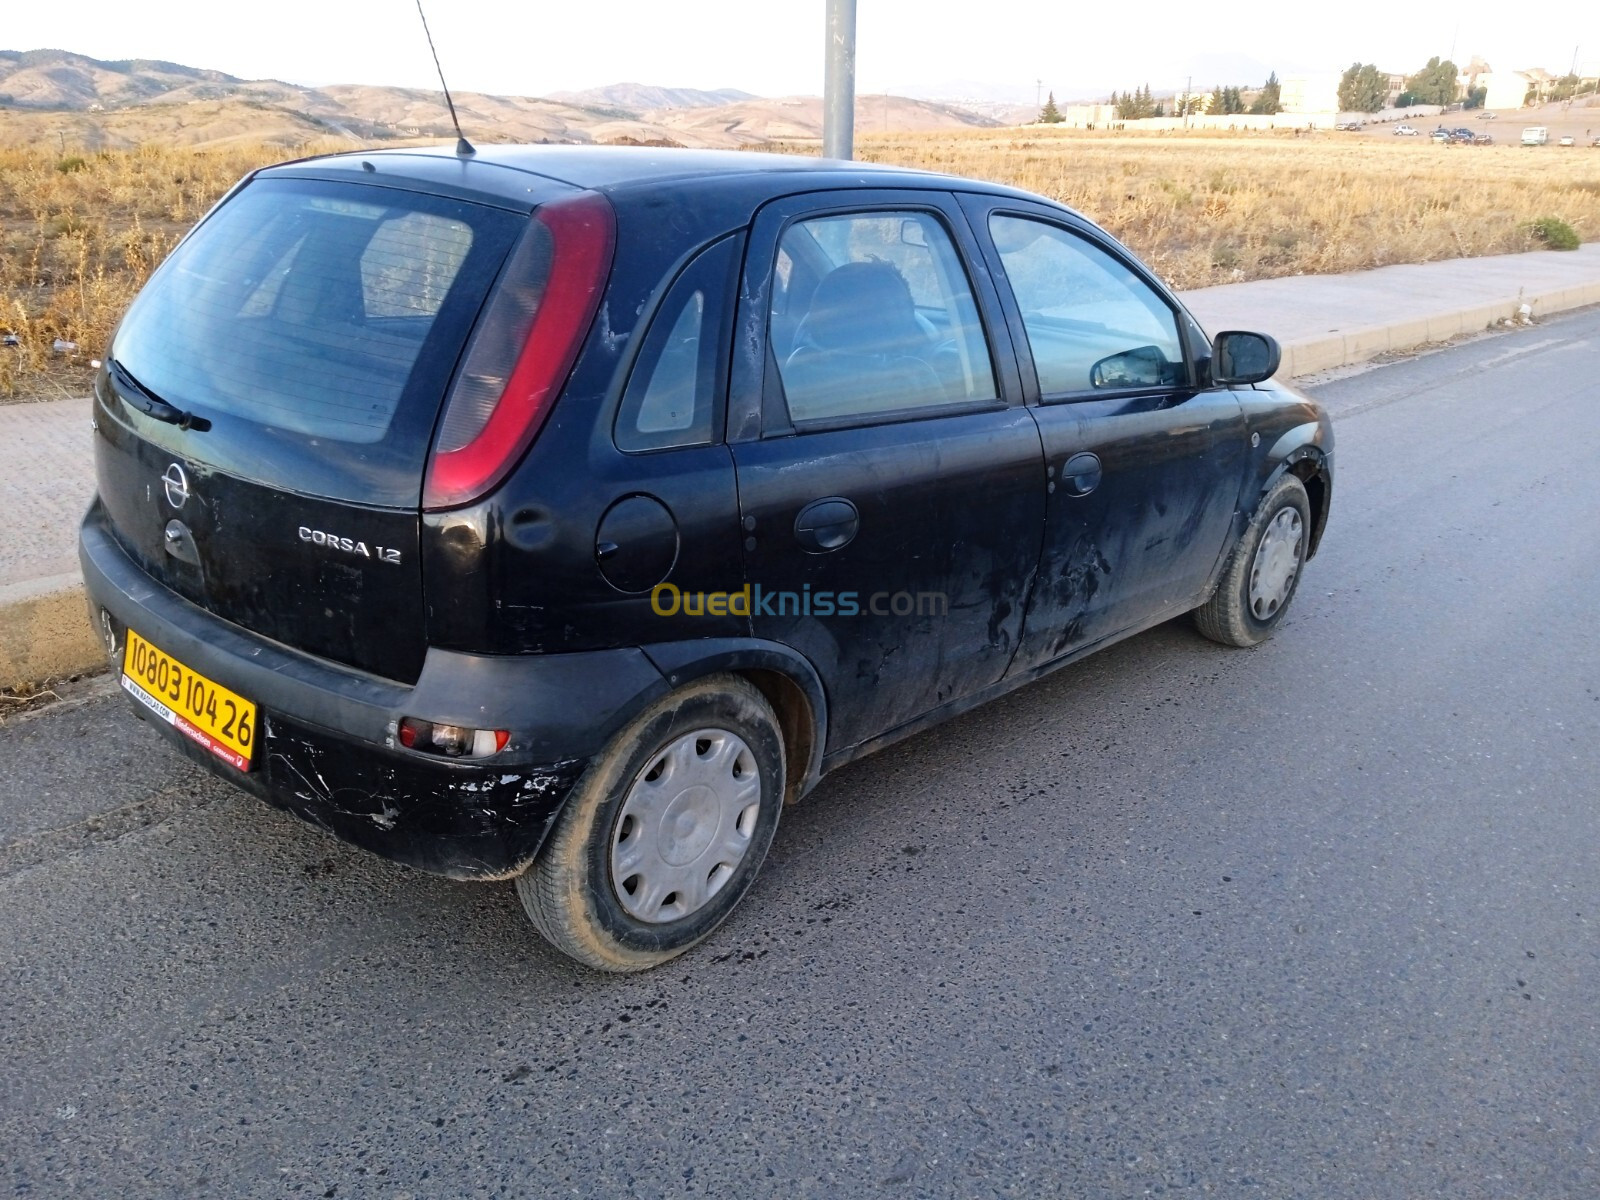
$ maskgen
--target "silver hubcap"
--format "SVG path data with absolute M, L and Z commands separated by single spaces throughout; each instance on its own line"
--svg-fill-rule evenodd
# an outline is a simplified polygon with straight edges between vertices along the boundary
M 1284 508 L 1275 515 L 1268 525 L 1254 555 L 1249 582 L 1249 601 L 1252 612 L 1258 620 L 1267 620 L 1275 614 L 1287 599 L 1300 565 L 1303 524 L 1298 511 L 1292 508 Z
M 755 757 L 741 737 L 725 730 L 705 729 L 679 736 L 656 755 L 635 780 L 622 807 L 613 836 L 610 860 L 612 886 L 625 912 L 647 923 L 663 923 L 684 918 L 706 905 L 731 878 L 749 850 L 760 811 L 761 780 Z

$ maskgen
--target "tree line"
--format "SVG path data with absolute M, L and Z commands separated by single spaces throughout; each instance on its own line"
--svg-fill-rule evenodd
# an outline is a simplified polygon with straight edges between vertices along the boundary
M 1401 108 L 1425 105 L 1449 105 L 1462 98 L 1468 108 L 1481 106 L 1486 96 L 1486 88 L 1471 88 L 1463 96 L 1458 80 L 1459 68 L 1453 61 L 1433 55 L 1419 71 L 1405 78 L 1403 90 L 1395 97 L 1394 105 Z M 1390 78 L 1373 64 L 1356 62 L 1343 72 L 1338 88 L 1338 101 L 1341 112 L 1375 112 L 1387 106 Z
M 1218 85 L 1209 93 L 1179 93 L 1172 97 L 1170 115 L 1272 115 L 1282 111 L 1280 84 L 1274 71 L 1260 90 Z M 1404 78 L 1404 86 L 1394 98 L 1394 105 L 1400 108 L 1429 105 L 1447 106 L 1460 100 L 1469 109 L 1483 106 L 1487 93 L 1486 87 L 1460 88 L 1458 64 L 1435 55 L 1419 71 Z M 1389 104 L 1391 78 L 1372 63 L 1355 62 L 1342 73 L 1337 91 L 1340 112 L 1377 112 Z M 1155 99 L 1148 83 L 1126 92 L 1112 92 L 1109 103 L 1117 120 L 1132 120 L 1169 115 L 1167 101 Z M 1596 89 L 1596 85 L 1571 74 L 1542 89 L 1536 86 L 1529 88 L 1529 99 L 1564 100 Z M 1051 93 L 1038 118 L 1041 123 L 1060 123 L 1064 118 Z
M 1274 71 L 1259 90 L 1217 85 L 1211 93 L 1178 93 L 1171 100 L 1171 116 L 1181 116 L 1208 113 L 1218 115 L 1246 114 L 1272 115 L 1282 111 L 1280 83 Z M 1111 93 L 1109 103 L 1117 120 L 1135 120 L 1168 115 L 1167 101 L 1155 99 L 1148 83 L 1129 91 Z M 1048 124 L 1060 123 L 1064 118 L 1051 91 L 1037 121 Z

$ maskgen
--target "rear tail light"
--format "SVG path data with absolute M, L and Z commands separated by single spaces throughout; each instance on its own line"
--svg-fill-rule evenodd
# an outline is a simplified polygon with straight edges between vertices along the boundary
M 509 731 L 480 729 L 429 722 L 407 716 L 399 721 L 397 733 L 400 744 L 409 749 L 455 758 L 484 758 L 499 752 L 509 742 Z
M 451 508 L 476 500 L 500 482 L 536 437 L 567 378 L 596 311 L 611 266 L 615 237 L 614 217 L 609 202 L 592 192 L 540 206 L 512 254 L 472 337 L 446 403 L 427 471 L 423 500 L 425 509 Z

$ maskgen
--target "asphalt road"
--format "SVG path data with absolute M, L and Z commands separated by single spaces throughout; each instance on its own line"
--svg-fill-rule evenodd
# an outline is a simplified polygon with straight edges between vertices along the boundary
M 189 769 L 111 696 L 0 730 L 0 1187 L 24 1196 L 943 1196 L 1578 1197 L 1600 1195 L 1600 816 L 1599 489 L 1590 457 L 1600 365 L 1600 312 L 1588 311 L 1318 387 L 1339 425 L 1338 479 L 1331 530 L 1277 639 L 1251 652 L 1223 650 L 1172 623 L 840 773 L 786 818 L 765 873 L 735 919 L 690 957 L 639 978 L 591 975 L 543 949 L 507 886 L 452 885 L 363 856 Z

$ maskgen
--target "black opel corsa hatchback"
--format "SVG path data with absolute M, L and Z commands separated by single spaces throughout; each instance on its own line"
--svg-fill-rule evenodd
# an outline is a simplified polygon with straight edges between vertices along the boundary
M 98 495 L 82 526 L 80 552 L 92 610 L 126 692 L 176 747 L 244 789 L 380 855 L 458 879 L 513 879 L 537 928 L 564 952 L 603 970 L 646 969 L 684 951 L 717 927 L 753 882 L 785 805 L 831 769 L 1156 623 L 1192 611 L 1201 633 L 1233 646 L 1257 643 L 1280 621 L 1327 519 L 1332 480 L 1332 430 L 1315 404 L 1273 381 L 1279 348 L 1259 333 L 1205 335 L 1168 289 L 1089 220 L 1037 196 L 958 178 L 790 157 L 632 149 L 490 147 L 468 157 L 426 149 L 334 156 L 263 169 L 237 186 L 171 254 L 124 317 L 94 388 Z

